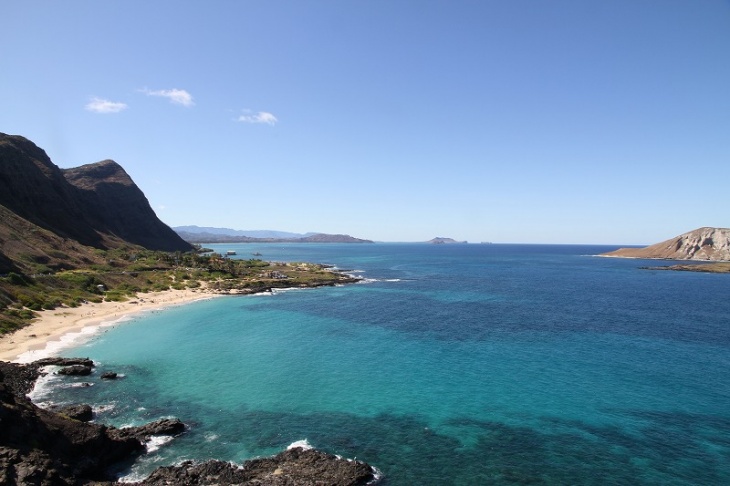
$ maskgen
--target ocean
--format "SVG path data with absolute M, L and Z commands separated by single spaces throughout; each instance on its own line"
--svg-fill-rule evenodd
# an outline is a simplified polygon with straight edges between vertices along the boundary
M 119 473 L 128 480 L 143 477 L 156 467 L 187 459 L 240 461 L 276 453 L 304 438 L 317 449 L 368 462 L 381 470 L 386 485 L 574 484 L 629 485 L 730 485 L 730 275 L 640 269 L 668 262 L 599 258 L 594 255 L 616 247 L 588 246 L 473 244 L 440 245 L 380 243 L 376 244 L 257 244 L 211 245 L 218 251 L 235 250 L 241 259 L 260 252 L 264 260 L 324 262 L 363 278 L 361 284 L 218 298 L 146 313 L 124 322 L 108 325 L 61 353 L 65 356 L 88 356 L 99 363 L 97 374 L 109 370 L 123 374 L 120 380 L 47 377 L 32 396 L 37 402 L 92 403 L 99 422 L 120 426 L 136 425 L 164 417 L 179 417 L 190 429 L 172 441 L 153 444 L 151 453 Z

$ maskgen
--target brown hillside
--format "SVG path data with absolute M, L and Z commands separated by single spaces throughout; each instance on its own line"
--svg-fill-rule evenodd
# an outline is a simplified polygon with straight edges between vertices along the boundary
M 721 228 L 703 227 L 662 242 L 643 248 L 622 248 L 602 255 L 605 256 L 631 258 L 686 260 L 709 261 L 730 261 L 730 228 Z

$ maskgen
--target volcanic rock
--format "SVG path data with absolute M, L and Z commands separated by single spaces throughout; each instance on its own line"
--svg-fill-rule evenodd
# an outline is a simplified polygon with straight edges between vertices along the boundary
M 374 469 L 362 461 L 352 461 L 312 449 L 291 448 L 272 457 L 251 460 L 240 466 L 226 462 L 213 460 L 198 464 L 188 461 L 176 466 L 159 468 L 137 486 L 160 486 L 172 484 L 190 486 L 218 484 L 223 485 L 311 486 L 320 485 L 345 486 L 355 486 L 369 484 L 376 478 Z
M 52 357 L 37 360 L 33 362 L 34 365 L 43 366 L 53 365 L 60 366 L 71 366 L 76 365 L 88 367 L 94 367 L 95 365 L 92 359 L 86 358 L 72 358 Z
M 0 376 L 0 460 L 0 484 L 29 484 L 48 485 L 81 484 L 96 481 L 110 480 L 107 470 L 111 465 L 145 451 L 143 444 L 133 437 L 114 437 L 108 433 L 110 429 L 101 425 L 84 423 L 51 411 L 40 409 L 23 395 L 15 394 L 7 382 L 17 381 L 26 366 L 4 363 Z
M 179 435 L 185 431 L 185 425 L 178 418 L 172 419 L 161 419 L 142 426 L 117 429 L 111 432 L 116 436 L 126 438 L 131 437 L 143 442 L 147 441 L 153 436 L 159 436 L 163 435 L 170 436 L 175 436 Z
M 74 376 L 86 376 L 91 374 L 92 368 L 88 366 L 78 365 L 74 365 L 72 366 L 64 367 L 59 370 L 55 373 L 61 375 Z
M 92 407 L 87 404 L 80 404 L 78 405 L 73 405 L 61 408 L 57 412 L 70 418 L 83 422 L 90 422 L 93 418 L 93 414 Z

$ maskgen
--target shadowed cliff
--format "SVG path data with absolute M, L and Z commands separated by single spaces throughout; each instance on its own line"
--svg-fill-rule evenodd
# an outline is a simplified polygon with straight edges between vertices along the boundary
M 0 252 L 0 273 L 23 269 L 27 263 L 39 263 L 54 268 L 71 268 L 94 259 L 87 247 L 106 249 L 137 245 L 151 250 L 174 251 L 189 251 L 191 247 L 157 217 L 146 198 L 122 167 L 112 161 L 104 161 L 75 168 L 63 170 L 54 165 L 44 151 L 26 138 L 0 133 Z

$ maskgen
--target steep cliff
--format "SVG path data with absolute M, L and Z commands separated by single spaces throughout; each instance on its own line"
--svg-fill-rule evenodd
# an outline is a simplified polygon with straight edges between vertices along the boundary
M 76 168 L 62 170 L 62 174 L 69 183 L 77 189 L 76 197 L 85 211 L 85 218 L 96 231 L 115 236 L 127 242 L 137 244 L 146 248 L 167 251 L 186 251 L 191 249 L 189 244 L 185 242 L 169 227 L 159 220 L 143 193 L 119 164 L 111 160 L 106 160 L 101 162 L 86 165 Z
M 106 249 L 135 245 L 154 250 L 173 251 L 187 251 L 192 247 L 158 219 L 142 192 L 120 166 L 112 161 L 105 161 L 76 168 L 63 170 L 54 165 L 44 151 L 26 138 L 0 133 L 0 250 L 0 274 L 23 267 L 23 261 L 44 264 L 52 268 L 71 267 L 94 259 L 88 247 Z
M 622 248 L 602 255 L 606 256 L 632 258 L 684 260 L 709 261 L 730 261 L 730 228 L 724 228 L 702 227 L 662 242 L 643 248 Z
M 85 221 L 83 210 L 78 201 L 75 188 L 67 182 L 59 168 L 53 164 L 45 152 L 30 141 L 22 137 L 0 134 L 0 204 L 20 217 L 63 238 L 74 239 L 87 246 L 103 247 L 103 237 Z

